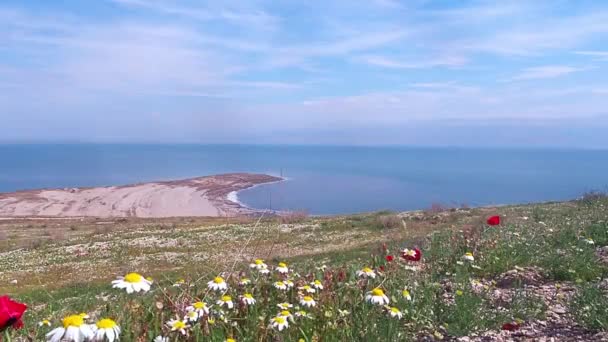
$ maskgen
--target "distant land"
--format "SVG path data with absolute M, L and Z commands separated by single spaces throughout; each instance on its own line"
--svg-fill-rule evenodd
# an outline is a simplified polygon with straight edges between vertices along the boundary
M 279 181 L 283 178 L 262 174 L 240 173 L 230 173 L 179 180 L 150 182 L 118 186 L 30 190 L 7 193 L 0 193 L 0 217 L 140 217 L 235 216 L 251 214 L 257 212 L 240 204 L 231 193 L 261 184 Z

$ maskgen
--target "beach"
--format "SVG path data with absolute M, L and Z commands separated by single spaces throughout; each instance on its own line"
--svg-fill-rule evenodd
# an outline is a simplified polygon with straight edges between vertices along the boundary
M 232 173 L 169 181 L 149 182 L 129 185 L 97 187 L 29 190 L 6 193 L 0 193 L 0 217 L 140 217 L 144 218 L 157 217 L 173 217 L 206 216 L 213 217 L 226 216 L 230 217 L 253 214 L 258 211 L 241 205 L 236 198 L 236 192 L 261 184 L 283 180 L 278 177 L 262 174 Z

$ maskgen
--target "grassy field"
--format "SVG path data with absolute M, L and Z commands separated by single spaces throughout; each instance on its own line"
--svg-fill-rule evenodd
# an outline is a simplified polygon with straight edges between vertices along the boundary
M 0 220 L 0 291 L 28 304 L 24 329 L 5 332 L 5 339 L 43 341 L 45 333 L 61 325 L 64 316 L 85 312 L 91 323 L 109 316 L 122 328 L 121 341 L 150 341 L 161 335 L 173 340 L 222 341 L 232 337 L 238 341 L 367 341 L 536 339 L 555 337 L 559 340 L 601 340 L 608 325 L 608 306 L 606 277 L 608 252 L 608 198 L 597 196 L 571 202 L 468 209 L 436 209 L 398 214 L 387 212 L 339 217 L 308 218 L 216 219 L 187 218 L 173 219 L 68 220 L 60 219 Z M 112 287 L 110 281 L 133 271 L 153 279 L 150 292 L 133 294 Z M 167 326 L 169 319 L 183 319 L 192 303 L 203 300 L 212 310 L 190 323 L 185 336 Z M 421 261 L 403 260 L 400 250 L 416 247 L 422 251 Z M 227 291 L 210 290 L 207 283 L 219 275 L 227 282 Z M 271 273 L 266 276 L 248 266 L 255 259 L 264 259 Z M 375 305 L 366 298 L 380 290 L 388 297 L 388 305 Z M 231 310 L 216 303 L 224 295 L 232 296 L 235 306 Z M 489 215 L 501 215 L 502 224 L 489 227 L 485 222 Z M 290 280 L 295 285 L 287 290 L 276 289 L 276 282 Z M 357 275 L 366 266 L 374 271 L 374 279 Z M 306 287 L 317 279 L 324 286 L 313 293 Z M 282 274 L 275 269 L 281 261 L 287 263 L 290 272 Z M 257 302 L 249 307 L 241 298 L 248 292 Z M 281 323 L 284 318 L 289 326 L 281 331 L 271 325 Z M 308 307 L 301 302 L 307 294 L 316 305 Z M 292 305 L 282 317 L 279 302 Z M 238 284 L 243 276 L 252 279 L 249 285 Z M 52 326 L 37 326 L 45 318 Z M 474 261 L 463 258 L 466 253 L 472 253 Z

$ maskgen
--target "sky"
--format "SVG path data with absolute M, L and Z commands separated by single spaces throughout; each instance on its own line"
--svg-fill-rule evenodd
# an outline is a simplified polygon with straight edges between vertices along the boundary
M 608 148 L 608 2 L 584 0 L 485 1 L 427 0 L 222 0 L 3 0 L 0 4 L 0 142 L 114 142 L 298 144 L 550 147 Z

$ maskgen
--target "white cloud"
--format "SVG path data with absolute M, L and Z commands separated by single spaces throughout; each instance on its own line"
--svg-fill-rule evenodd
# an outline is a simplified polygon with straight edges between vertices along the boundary
M 591 69 L 587 67 L 576 67 L 560 65 L 548 65 L 546 66 L 534 67 L 528 68 L 524 70 L 519 74 L 511 78 L 510 80 L 515 81 L 542 79 L 553 78 L 562 76 L 577 72 Z
M 355 60 L 374 66 L 393 69 L 420 69 L 436 67 L 459 67 L 464 65 L 468 62 L 466 58 L 459 56 L 447 56 L 434 59 L 433 58 L 419 61 L 411 62 L 388 58 L 380 55 L 366 55 L 364 56 L 356 57 Z

